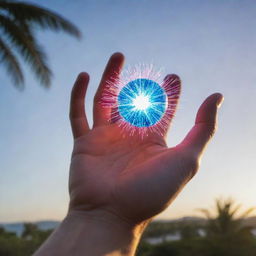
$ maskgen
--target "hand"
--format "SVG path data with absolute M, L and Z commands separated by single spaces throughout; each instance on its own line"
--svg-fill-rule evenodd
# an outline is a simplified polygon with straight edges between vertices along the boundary
M 113 79 L 113 76 L 119 76 L 124 60 L 123 54 L 117 53 L 110 58 L 94 99 L 94 121 L 93 128 L 89 128 L 84 109 L 84 100 L 89 78 L 88 73 L 81 73 L 77 79 L 72 92 L 70 117 L 74 138 L 74 148 L 72 156 L 70 172 L 70 211 L 99 211 L 109 213 L 132 224 L 140 223 L 153 217 L 165 209 L 181 190 L 186 183 L 192 178 L 198 169 L 201 155 L 207 143 L 213 135 L 216 127 L 216 120 L 217 108 L 223 98 L 221 94 L 217 93 L 208 97 L 199 109 L 194 127 L 180 144 L 173 148 L 168 148 L 164 138 L 155 133 L 142 140 L 135 135 L 123 138 L 120 129 L 117 125 L 109 123 L 110 110 L 102 107 L 100 101 L 107 80 Z
M 94 124 L 90 130 L 85 114 L 84 101 L 89 78 L 88 73 L 81 73 L 78 77 L 72 90 L 70 112 L 70 117 L 74 138 L 74 147 L 71 160 L 69 185 L 70 197 L 70 203 L 67 216 L 61 224 L 36 253 L 36 256 L 52 255 L 59 256 L 71 255 L 110 256 L 133 256 L 143 230 L 152 218 L 166 208 L 198 170 L 200 158 L 206 145 L 215 132 L 217 109 L 224 97 L 218 93 L 209 96 L 199 108 L 194 126 L 182 142 L 174 148 L 168 148 L 163 135 L 151 134 L 147 137 L 142 139 L 137 135 L 123 137 L 120 128 L 115 124 L 110 124 L 108 120 L 112 109 L 102 108 L 100 101 L 107 81 L 120 74 L 124 59 L 123 54 L 117 53 L 110 58 L 94 99 Z M 178 79 L 176 75 L 169 75 L 169 77 Z

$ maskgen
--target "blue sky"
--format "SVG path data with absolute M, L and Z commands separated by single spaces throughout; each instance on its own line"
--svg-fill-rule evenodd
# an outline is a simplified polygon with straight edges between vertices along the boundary
M 1 64 L 0 71 L 1 92 L 0 97 L 1 136 L 0 145 L 0 222 L 5 222 L 22 220 L 31 221 L 45 219 L 62 219 L 66 213 L 68 201 L 68 173 L 72 143 L 72 138 L 68 119 L 69 95 L 74 79 L 80 71 L 90 72 L 91 79 L 87 95 L 86 112 L 91 122 L 92 99 L 107 60 L 113 52 L 120 51 L 126 55 L 126 63 L 131 65 L 142 62 L 153 62 L 156 66 L 165 68 L 165 73 L 177 73 L 183 81 L 183 89 L 179 109 L 168 137 L 168 145 L 175 145 L 182 139 L 193 124 L 196 112 L 203 99 L 215 92 L 222 92 L 226 98 L 219 115 L 219 130 L 210 145 L 202 161 L 202 165 L 198 174 L 187 186 L 176 200 L 159 218 L 171 218 L 197 214 L 196 208 L 213 206 L 213 201 L 217 196 L 233 197 L 246 206 L 255 206 L 256 156 L 255 152 L 256 124 L 255 116 L 256 80 L 256 2 L 252 0 L 214 0 L 176 0 L 127 0 L 71 1 L 65 0 L 53 1 L 40 0 L 31 2 L 37 3 L 56 11 L 72 21 L 80 28 L 83 34 L 82 40 L 78 41 L 62 33 L 56 34 L 47 31 L 37 33 L 48 54 L 50 65 L 54 73 L 54 77 L 51 89 L 47 91 L 39 85 L 28 68 L 24 66 L 26 77 L 26 88 L 24 92 L 20 92 L 13 87 Z

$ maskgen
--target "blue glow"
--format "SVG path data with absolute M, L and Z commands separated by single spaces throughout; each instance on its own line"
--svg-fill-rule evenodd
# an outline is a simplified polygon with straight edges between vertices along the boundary
M 163 88 L 157 83 L 153 81 L 148 79 L 143 79 L 142 78 L 131 81 L 123 87 L 118 96 L 118 106 L 119 114 L 130 124 L 137 127 L 148 127 L 154 125 L 161 120 L 165 112 L 167 104 L 166 105 L 167 98 L 166 94 Z

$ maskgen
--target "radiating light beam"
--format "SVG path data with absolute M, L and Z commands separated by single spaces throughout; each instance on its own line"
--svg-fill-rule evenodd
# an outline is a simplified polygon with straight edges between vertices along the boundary
M 141 64 L 124 70 L 121 75 L 108 81 L 101 100 L 101 103 L 103 107 L 111 109 L 111 115 L 107 117 L 111 123 L 117 123 L 124 132 L 125 135 L 132 135 L 138 132 L 142 138 L 152 132 L 164 135 L 166 132 L 170 122 L 174 115 L 180 92 L 181 83 L 179 77 L 176 75 L 171 75 L 163 80 L 161 78 L 161 72 L 154 69 L 152 65 L 145 65 Z

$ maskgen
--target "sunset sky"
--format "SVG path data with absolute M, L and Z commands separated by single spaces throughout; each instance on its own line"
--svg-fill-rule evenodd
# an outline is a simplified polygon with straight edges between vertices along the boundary
M 78 72 L 87 71 L 91 77 L 87 95 L 86 108 L 88 119 L 92 121 L 92 100 L 106 62 L 111 54 L 117 51 L 124 52 L 127 64 L 131 65 L 143 62 L 164 68 L 163 76 L 168 73 L 176 73 L 181 77 L 183 84 L 182 94 L 179 108 L 168 136 L 168 145 L 173 146 L 183 138 L 193 124 L 196 112 L 202 101 L 211 93 L 220 92 L 224 95 L 225 100 L 219 114 L 219 129 L 203 158 L 200 171 L 181 193 L 175 201 L 159 218 L 173 218 L 192 215 L 198 215 L 197 208 L 211 207 L 218 196 L 227 197 L 231 196 L 246 207 L 256 206 L 256 155 L 255 151 L 256 129 L 256 1 L 240 0 L 139 0 L 92 0 L 88 1 L 80 0 L 73 1 L 63 0 L 54 1 L 46 0 L 28 1 L 37 3 L 61 14 L 76 24 L 83 33 L 83 38 L 79 41 L 63 33 L 56 34 L 48 31 L 38 33 L 41 44 L 45 46 L 54 75 L 52 86 L 49 90 L 43 89 L 28 68 L 24 66 L 26 77 L 26 89 L 22 92 L 15 89 L 6 73 L 3 65 L 0 66 L 0 115 L 1 119 L 0 132 L 0 222 L 47 220 L 48 219 L 60 220 L 65 216 L 68 202 L 68 176 L 72 139 L 68 116 L 70 90 Z

